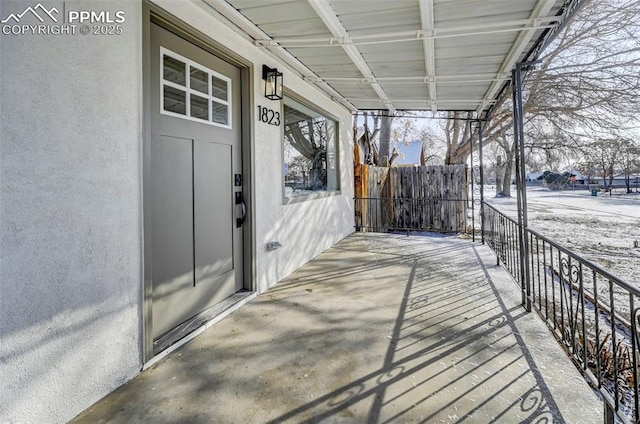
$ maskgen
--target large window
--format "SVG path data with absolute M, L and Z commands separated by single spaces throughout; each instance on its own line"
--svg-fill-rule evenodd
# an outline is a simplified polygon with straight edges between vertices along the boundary
M 337 123 L 323 114 L 313 110 L 290 98 L 284 98 L 284 165 L 283 169 L 285 198 L 296 198 L 320 192 L 334 191 L 339 190 L 339 178 L 337 166 Z

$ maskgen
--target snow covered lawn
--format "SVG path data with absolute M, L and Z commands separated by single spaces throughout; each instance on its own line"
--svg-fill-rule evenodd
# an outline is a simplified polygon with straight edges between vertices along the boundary
M 585 366 L 599 379 L 602 387 L 610 396 L 620 398 L 619 413 L 632 421 L 635 415 L 634 384 L 635 378 L 631 359 L 634 355 L 632 322 L 637 322 L 640 296 L 631 294 L 624 288 L 612 285 L 586 267 L 571 268 L 571 261 L 566 269 L 560 266 L 560 258 L 556 250 L 556 264 L 549 266 L 549 256 L 543 257 L 544 266 L 541 280 L 539 266 L 533 274 L 532 285 L 533 299 L 542 316 L 551 320 L 556 335 L 576 362 Z M 640 241 L 640 193 L 610 196 L 600 192 L 596 198 L 588 191 L 553 191 L 541 188 L 529 188 L 527 192 L 529 227 L 640 290 L 640 248 L 635 247 Z M 498 210 L 517 220 L 517 202 L 515 198 L 493 198 L 494 194 L 485 186 L 485 199 Z M 579 285 L 584 280 L 585 296 L 579 295 Z
M 600 193 L 594 198 L 589 191 L 584 190 L 568 191 L 553 191 L 543 188 L 528 188 L 527 193 L 529 227 L 601 267 L 619 278 L 640 288 L 640 248 L 634 248 L 634 241 L 640 243 L 640 194 L 615 195 Z M 485 200 L 499 210 L 513 218 L 517 218 L 516 212 L 517 208 L 516 198 L 494 198 L 495 193 L 485 186 Z

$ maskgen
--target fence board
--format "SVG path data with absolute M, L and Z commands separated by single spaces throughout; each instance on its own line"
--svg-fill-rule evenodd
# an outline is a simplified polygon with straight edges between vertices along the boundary
M 414 167 L 377 167 L 366 165 L 356 165 L 356 225 L 359 230 L 379 231 L 384 232 L 392 230 L 425 230 L 445 232 L 465 232 L 467 216 L 467 173 L 465 165 L 449 165 Z

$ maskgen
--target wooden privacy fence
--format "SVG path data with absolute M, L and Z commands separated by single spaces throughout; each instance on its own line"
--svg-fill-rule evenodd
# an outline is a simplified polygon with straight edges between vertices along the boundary
M 355 208 L 356 230 L 363 231 L 386 232 L 395 230 L 410 231 L 463 232 L 467 231 L 467 172 L 465 164 L 412 167 L 378 167 L 367 165 L 355 164 Z

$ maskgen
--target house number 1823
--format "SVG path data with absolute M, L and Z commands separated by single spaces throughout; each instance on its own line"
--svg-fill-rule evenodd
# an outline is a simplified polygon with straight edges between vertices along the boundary
M 280 117 L 280 112 L 258 105 L 258 119 L 262 122 L 270 125 L 279 126 L 281 122 Z

